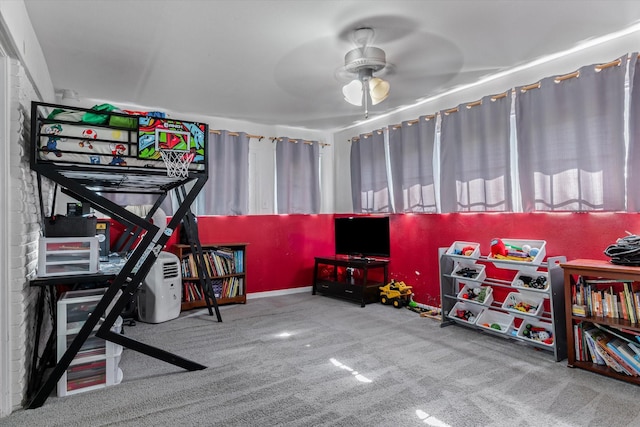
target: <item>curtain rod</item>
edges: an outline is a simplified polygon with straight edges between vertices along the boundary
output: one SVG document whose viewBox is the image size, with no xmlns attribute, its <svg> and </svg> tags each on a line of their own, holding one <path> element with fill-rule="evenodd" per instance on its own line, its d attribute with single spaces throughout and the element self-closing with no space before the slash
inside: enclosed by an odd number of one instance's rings
<svg viewBox="0 0 640 427">
<path fill-rule="evenodd" d="M 257 135 L 247 134 L 248 137 L 260 140 L 264 139 L 265 137 L 261 135 Z M 332 145 L 330 144 L 321 142 L 317 142 L 317 144 L 323 147 Z M 209 133 L 217 134 L 221 134 L 221 130 L 210 130 Z M 241 134 L 237 132 L 227 132 L 231 136 L 238 136 Z M 311 145 L 315 141 L 302 140 L 303 143 Z M 267 138 L 272 141 L 277 140 L 282 140 L 282 138 L 274 137 Z M 289 142 L 297 143 L 297 140 L 292 140 Z"/>
<path fill-rule="evenodd" d="M 380 129 L 375 132 L 381 133 L 389 129 L 398 129 L 402 127 L 402 124 L 392 124 L 394 125 L 389 125 Z M 419 123 L 420 119 L 412 119 L 405 122 L 410 126 Z M 428 121 L 436 118 L 436 114 L 432 114 L 424 116 L 424 121 Z M 373 136 L 372 131 L 371 133 L 363 134 L 363 136 L 367 138 Z M 359 140 L 360 138 L 358 135 L 350 139 L 353 140 Z"/>
<path fill-rule="evenodd" d="M 303 143 L 308 145 L 312 145 L 316 143 L 322 147 L 328 146 L 332 145 L 327 143 L 307 140 L 298 140 L 290 138 L 289 137 L 289 142 L 294 143 L 298 143 L 298 141 L 302 141 Z M 272 142 L 277 140 L 278 141 L 283 141 L 283 137 L 269 137 L 269 138 Z"/>
<path fill-rule="evenodd" d="M 594 66 L 594 69 L 598 72 L 611 67 L 620 66 L 622 62 L 620 58 L 606 63 L 599 64 Z M 573 78 L 579 77 L 580 73 L 578 70 L 564 75 L 557 76 L 554 81 L 557 83 Z M 515 93 L 516 89 L 514 88 L 503 93 L 491 96 L 491 100 L 494 101 L 504 98 L 510 94 Z M 535 83 L 523 86 L 520 89 L 522 93 L 534 89 L 538 89 L 541 85 L 539 81 Z M 465 104 L 467 108 L 482 105 L 482 99 Z M 455 107 L 443 111 L 446 115 L 459 111 L 459 107 Z M 394 129 L 402 128 L 402 124 L 396 124 L 394 125 L 389 125 L 389 128 Z M 441 113 L 436 113 L 425 117 L 429 120 L 434 118 Z M 347 141 L 352 142 L 360 140 L 360 136 L 355 136 Z M 406 121 L 410 125 L 418 123 L 418 119 Z M 372 133 L 362 134 L 365 138 L 373 135 Z M 628 59 L 631 59 L 632 55 L 628 55 Z M 640 53 L 636 56 L 640 59 Z"/>
<path fill-rule="evenodd" d="M 597 73 L 605 69 L 610 68 L 615 66 L 619 66 L 623 63 L 620 58 L 606 63 L 595 65 L 594 68 Z M 568 80 L 572 78 L 577 78 L 580 76 L 580 72 L 581 71 L 577 70 L 573 72 L 563 75 L 557 76 L 554 80 L 555 83 L 559 83 L 563 81 Z M 524 86 L 521 88 L 521 92 L 525 92 L 532 89 L 540 89 L 540 82 Z M 627 59 L 631 59 L 631 55 L 629 55 Z M 640 59 L 640 54 L 638 54 L 638 58 Z"/>
<path fill-rule="evenodd" d="M 256 139 L 261 140 L 265 137 L 261 135 L 257 135 L 247 134 L 247 135 L 250 139 L 252 138 Z M 221 134 L 221 130 L 210 130 L 209 133 L 217 134 L 219 135 Z M 238 136 L 241 134 L 237 132 L 229 132 L 227 133 L 231 136 Z"/>
</svg>

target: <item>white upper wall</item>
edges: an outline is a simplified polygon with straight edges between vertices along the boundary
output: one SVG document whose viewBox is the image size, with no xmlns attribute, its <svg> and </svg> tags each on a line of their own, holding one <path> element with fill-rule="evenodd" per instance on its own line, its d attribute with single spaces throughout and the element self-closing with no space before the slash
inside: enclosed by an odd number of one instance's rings
<svg viewBox="0 0 640 427">
<path fill-rule="evenodd" d="M 8 47 L 14 51 L 8 53 L 12 56 L 15 55 L 21 62 L 31 82 L 41 99 L 47 102 L 53 102 L 55 97 L 53 86 L 42 50 L 22 0 L 13 0 L 11 1 L 0 1 L 0 44 Z"/>
</svg>

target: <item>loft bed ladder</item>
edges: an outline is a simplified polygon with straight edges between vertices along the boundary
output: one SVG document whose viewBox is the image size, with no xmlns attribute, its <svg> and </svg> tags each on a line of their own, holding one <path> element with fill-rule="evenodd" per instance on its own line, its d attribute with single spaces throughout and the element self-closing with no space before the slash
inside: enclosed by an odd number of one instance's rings
<svg viewBox="0 0 640 427">
<path fill-rule="evenodd" d="M 195 255 L 194 259 L 199 280 L 199 285 L 210 315 L 213 315 L 211 306 L 214 307 L 218 321 L 222 322 L 221 316 L 213 287 L 213 283 L 211 275 L 206 267 L 205 260 L 205 255 L 199 237 L 198 227 L 196 218 L 192 211 L 188 210 L 185 215 L 183 223 L 183 230 L 186 234 L 188 243 L 190 247 L 191 254 Z M 182 205 L 187 196 L 184 186 L 176 190 L 177 201 Z"/>
</svg>

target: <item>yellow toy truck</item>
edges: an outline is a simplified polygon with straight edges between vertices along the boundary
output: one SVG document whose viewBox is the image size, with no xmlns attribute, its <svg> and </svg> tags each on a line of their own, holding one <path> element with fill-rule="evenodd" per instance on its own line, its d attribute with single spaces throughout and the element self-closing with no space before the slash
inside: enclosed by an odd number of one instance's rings
<svg viewBox="0 0 640 427">
<path fill-rule="evenodd" d="M 408 305 L 411 299 L 412 291 L 412 286 L 407 285 L 401 281 L 397 282 L 393 280 L 385 286 L 379 286 L 380 294 L 380 300 L 382 304 L 392 304 L 396 308 L 400 308 L 405 305 Z"/>
</svg>

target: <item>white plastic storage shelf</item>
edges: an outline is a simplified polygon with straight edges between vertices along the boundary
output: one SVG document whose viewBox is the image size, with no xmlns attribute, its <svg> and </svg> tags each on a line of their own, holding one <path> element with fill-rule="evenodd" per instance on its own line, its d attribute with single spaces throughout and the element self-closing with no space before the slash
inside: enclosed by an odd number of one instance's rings
<svg viewBox="0 0 640 427">
<path fill-rule="evenodd" d="M 120 345 L 105 340 L 95 336 L 95 331 L 85 341 L 71 363 L 58 382 L 57 387 L 58 396 L 65 396 L 117 384 L 121 382 L 123 374 L 119 367 L 119 363 L 123 349 Z M 57 303 L 57 359 L 60 360 L 104 294 L 105 288 L 97 289 L 64 292 Z M 122 330 L 122 318 L 118 317 L 111 330 L 118 333 Z"/>
<path fill-rule="evenodd" d="M 99 241 L 97 236 L 91 237 L 67 237 L 51 238 L 41 237 L 39 241 L 38 272 L 38 276 L 42 277 L 53 276 L 88 274 L 92 274 L 97 273 L 99 266 Z"/>
<path fill-rule="evenodd" d="M 482 313 L 484 309 L 481 305 L 468 303 L 462 301 L 458 301 L 448 313 L 447 316 L 451 319 L 455 321 L 460 322 L 471 325 L 475 324 L 478 318 Z"/>
<path fill-rule="evenodd" d="M 492 310 L 484 310 L 478 318 L 476 324 L 480 327 L 491 332 L 505 335 L 510 333 L 513 331 L 514 317 L 509 314 Z"/>
<path fill-rule="evenodd" d="M 106 387 L 118 384 L 123 380 L 123 372 L 119 367 L 119 363 L 121 355 L 121 351 L 117 356 L 99 358 L 94 360 L 74 359 L 67 369 L 63 374 L 58 382 L 57 389 L 57 394 L 61 397 Z"/>
<path fill-rule="evenodd" d="M 536 348 L 553 352 L 556 361 L 563 360 L 567 355 L 564 303 L 564 277 L 559 264 L 566 261 L 565 257 L 550 257 L 546 259 L 546 242 L 541 240 L 500 239 L 511 250 L 534 249 L 525 262 L 514 259 L 498 259 L 492 255 L 484 256 L 475 254 L 481 244 L 465 241 L 457 241 L 447 248 L 440 248 L 440 287 L 443 326 L 458 324 L 510 340 L 521 342 Z M 485 298 L 482 302 L 473 300 L 477 292 L 484 289 Z"/>
<path fill-rule="evenodd" d="M 93 289 L 64 292 L 57 302 L 57 335 L 65 335 L 78 333 L 86 321 L 101 299 L 105 292 L 105 288 Z M 101 324 L 100 320 L 94 329 L 97 330 Z M 113 302 L 108 308 L 105 315 L 109 313 Z M 113 300 L 116 301 L 120 294 Z"/>
</svg>

